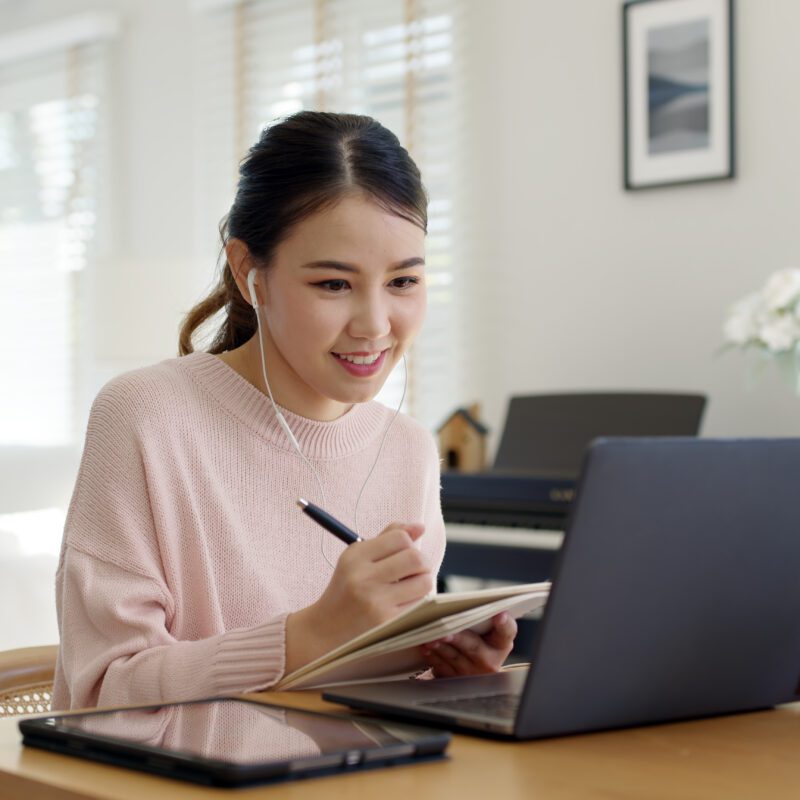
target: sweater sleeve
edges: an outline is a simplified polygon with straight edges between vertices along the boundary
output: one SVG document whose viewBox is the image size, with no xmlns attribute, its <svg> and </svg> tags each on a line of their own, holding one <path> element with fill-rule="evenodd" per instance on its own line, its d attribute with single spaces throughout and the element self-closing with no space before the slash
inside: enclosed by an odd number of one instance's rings
<svg viewBox="0 0 800 800">
<path fill-rule="evenodd" d="M 281 677 L 285 664 L 285 614 L 279 614 L 252 628 L 238 629 L 191 641 L 180 641 L 170 632 L 177 602 L 190 602 L 190 598 L 174 598 L 165 575 L 156 533 L 143 455 L 137 436 L 137 419 L 141 417 L 130 391 L 113 385 L 103 389 L 92 407 L 82 460 L 65 527 L 63 546 L 56 578 L 56 601 L 61 643 L 54 685 L 53 707 L 58 709 L 177 701 L 267 688 Z"/>
<path fill-rule="evenodd" d="M 167 602 L 157 582 L 68 547 L 57 575 L 57 601 L 61 638 L 52 707 L 61 709 L 158 703 L 196 699 L 268 688 L 284 674 L 285 613 L 252 628 L 235 630 L 197 641 L 177 641 L 166 628 Z"/>
</svg>

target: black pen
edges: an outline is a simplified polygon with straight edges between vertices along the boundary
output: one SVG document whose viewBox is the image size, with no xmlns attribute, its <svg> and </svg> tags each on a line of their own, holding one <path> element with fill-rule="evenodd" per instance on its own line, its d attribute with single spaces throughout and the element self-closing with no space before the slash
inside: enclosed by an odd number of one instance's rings
<svg viewBox="0 0 800 800">
<path fill-rule="evenodd" d="M 316 505 L 301 498 L 297 500 L 297 505 L 309 516 L 317 523 L 348 545 L 363 541 L 362 537 L 344 525 L 331 515 Z"/>
</svg>

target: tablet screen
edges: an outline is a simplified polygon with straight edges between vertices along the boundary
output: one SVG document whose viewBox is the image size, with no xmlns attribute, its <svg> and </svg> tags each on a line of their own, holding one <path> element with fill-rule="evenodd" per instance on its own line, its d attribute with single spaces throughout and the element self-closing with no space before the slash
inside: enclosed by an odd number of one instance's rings
<svg viewBox="0 0 800 800">
<path fill-rule="evenodd" d="M 139 709 L 50 718 L 45 722 L 57 731 L 84 734 L 181 753 L 190 756 L 233 764 L 262 764 L 269 761 L 290 761 L 344 751 L 367 750 L 393 744 L 409 744 L 426 732 L 402 725 L 344 719 L 289 708 L 236 700 L 217 700 Z"/>
<path fill-rule="evenodd" d="M 237 699 L 219 699 L 162 706 L 39 718 L 19 722 L 27 744 L 191 780 L 217 779 L 235 783 L 248 778 L 267 779 L 357 767 L 442 754 L 450 737 L 445 733 L 383 720 L 326 714 Z"/>
</svg>

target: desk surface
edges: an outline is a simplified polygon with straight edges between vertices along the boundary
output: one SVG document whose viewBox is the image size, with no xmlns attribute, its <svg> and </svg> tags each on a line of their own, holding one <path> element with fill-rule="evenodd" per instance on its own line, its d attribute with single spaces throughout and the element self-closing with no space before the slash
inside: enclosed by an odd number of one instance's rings
<svg viewBox="0 0 800 800">
<path fill-rule="evenodd" d="M 800 702 L 772 711 L 524 743 L 508 743 L 455 735 L 449 750 L 450 760 L 239 790 L 211 789 L 22 747 L 15 719 L 0 720 L 0 798 L 50 799 L 100 798 L 117 800 L 213 798 L 292 798 L 336 800 L 405 798 L 508 800 L 519 798 L 631 800 L 682 800 L 686 798 L 732 800 L 739 798 L 797 798 L 800 785 Z M 331 708 L 313 693 L 284 693 L 252 696 L 299 707 Z"/>
</svg>

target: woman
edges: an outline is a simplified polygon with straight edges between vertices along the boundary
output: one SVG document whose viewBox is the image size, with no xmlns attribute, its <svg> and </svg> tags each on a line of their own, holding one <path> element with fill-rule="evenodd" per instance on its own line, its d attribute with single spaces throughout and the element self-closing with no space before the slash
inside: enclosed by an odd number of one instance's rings
<svg viewBox="0 0 800 800">
<path fill-rule="evenodd" d="M 391 132 L 367 117 L 305 111 L 267 129 L 242 163 L 236 199 L 221 229 L 225 255 L 222 278 L 213 293 L 189 313 L 179 336 L 181 357 L 116 377 L 101 390 L 92 407 L 82 462 L 67 520 L 57 576 L 57 600 L 61 642 L 53 699 L 54 708 L 166 702 L 268 688 L 283 676 L 430 593 L 444 551 L 444 528 L 440 508 L 438 455 L 431 435 L 412 420 L 372 400 L 421 327 L 425 313 L 424 252 L 427 201 L 416 166 Z M 517 625 L 503 614 L 483 638 L 467 632 L 422 648 L 436 675 L 474 674 L 498 669 L 510 650 Z M 366 541 L 347 548 L 297 510 L 295 500 L 305 495 L 360 532 Z M 222 309 L 225 317 L 209 352 L 193 352 L 192 333 Z"/>
</svg>

